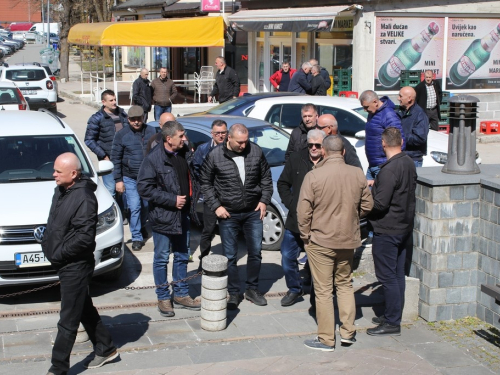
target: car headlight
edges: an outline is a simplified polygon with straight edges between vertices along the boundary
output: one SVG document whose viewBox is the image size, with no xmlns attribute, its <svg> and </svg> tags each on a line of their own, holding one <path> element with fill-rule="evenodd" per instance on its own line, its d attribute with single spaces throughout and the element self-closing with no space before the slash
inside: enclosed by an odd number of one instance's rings
<svg viewBox="0 0 500 375">
<path fill-rule="evenodd" d="M 438 162 L 436 163 L 445 164 L 447 161 L 447 153 L 443 152 L 436 151 L 432 151 L 430 154 L 434 161 Z"/>
<path fill-rule="evenodd" d="M 102 213 L 98 215 L 98 218 L 96 234 L 98 235 L 104 232 L 114 226 L 119 217 L 117 211 L 116 205 L 114 202 L 113 205 L 108 209 Z"/>
</svg>

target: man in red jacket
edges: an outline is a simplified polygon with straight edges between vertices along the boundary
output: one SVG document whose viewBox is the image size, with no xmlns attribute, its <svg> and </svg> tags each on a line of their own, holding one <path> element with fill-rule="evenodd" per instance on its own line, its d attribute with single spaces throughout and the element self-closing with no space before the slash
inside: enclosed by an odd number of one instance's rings
<svg viewBox="0 0 500 375">
<path fill-rule="evenodd" d="M 270 81 L 277 91 L 285 92 L 288 91 L 288 86 L 291 79 L 296 70 L 290 67 L 290 63 L 285 61 L 282 65 L 282 68 L 274 73 L 270 78 Z"/>
</svg>

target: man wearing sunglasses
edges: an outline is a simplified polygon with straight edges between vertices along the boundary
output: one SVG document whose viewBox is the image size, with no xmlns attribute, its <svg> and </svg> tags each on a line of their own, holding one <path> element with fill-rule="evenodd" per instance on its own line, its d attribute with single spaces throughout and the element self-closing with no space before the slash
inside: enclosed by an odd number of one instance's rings
<svg viewBox="0 0 500 375">
<path fill-rule="evenodd" d="M 205 159 L 209 152 L 224 141 L 227 135 L 227 123 L 222 120 L 214 120 L 211 126 L 211 130 L 212 140 L 201 145 L 197 149 L 193 157 L 192 165 L 196 182 L 200 184 L 200 176 L 201 168 Z M 201 269 L 201 262 L 202 258 L 209 254 L 211 249 L 211 242 L 214 236 L 217 222 L 217 217 L 214 211 L 211 210 L 206 203 L 204 203 L 203 218 L 203 228 L 200 240 L 200 264 L 199 269 Z"/>
<path fill-rule="evenodd" d="M 132 250 L 137 251 L 141 249 L 144 244 L 142 230 L 146 222 L 146 212 L 147 202 L 141 199 L 137 190 L 137 178 L 139 170 L 143 160 L 146 155 L 147 142 L 155 133 L 154 128 L 143 123 L 144 111 L 142 107 L 134 105 L 129 109 L 128 113 L 130 126 L 125 127 L 116 134 L 113 143 L 111 155 L 111 160 L 114 165 L 114 169 L 113 173 L 116 184 L 116 191 L 122 195 L 126 190 L 126 198 L 130 213 L 130 220 L 129 225 L 132 237 Z"/>
<path fill-rule="evenodd" d="M 301 251 L 304 251 L 304 245 L 301 239 L 297 221 L 297 205 L 300 189 L 305 176 L 322 158 L 322 144 L 325 134 L 322 130 L 314 129 L 307 132 L 307 148 L 291 154 L 290 158 L 286 161 L 284 169 L 277 182 L 277 188 L 282 202 L 289 211 L 285 225 L 285 232 L 283 241 L 281 245 L 282 265 L 288 290 L 286 294 L 281 301 L 281 306 L 291 306 L 304 294 L 300 279 L 298 262 L 297 259 Z"/>
</svg>

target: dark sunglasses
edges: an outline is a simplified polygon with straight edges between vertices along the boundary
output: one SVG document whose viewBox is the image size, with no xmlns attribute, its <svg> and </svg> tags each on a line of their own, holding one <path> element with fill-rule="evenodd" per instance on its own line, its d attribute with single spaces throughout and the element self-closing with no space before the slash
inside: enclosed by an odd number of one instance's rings
<svg viewBox="0 0 500 375">
<path fill-rule="evenodd" d="M 322 148 L 322 144 L 316 143 L 308 143 L 308 148 L 311 149 L 314 147 L 317 149 L 321 149 Z"/>
<path fill-rule="evenodd" d="M 139 122 L 143 120 L 143 117 L 129 117 L 129 121 L 132 122 L 137 122 L 135 121 Z"/>
</svg>

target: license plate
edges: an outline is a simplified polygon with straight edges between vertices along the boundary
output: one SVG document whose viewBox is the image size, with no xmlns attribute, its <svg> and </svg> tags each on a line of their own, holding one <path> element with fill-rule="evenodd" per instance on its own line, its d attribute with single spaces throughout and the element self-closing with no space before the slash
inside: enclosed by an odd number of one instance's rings
<svg viewBox="0 0 500 375">
<path fill-rule="evenodd" d="M 28 253 L 15 253 L 15 262 L 16 266 L 22 268 L 22 267 L 45 266 L 50 265 L 50 262 L 46 258 L 43 252 L 32 252 Z"/>
<path fill-rule="evenodd" d="M 23 95 L 34 95 L 36 94 L 36 90 L 21 90 Z"/>
</svg>

